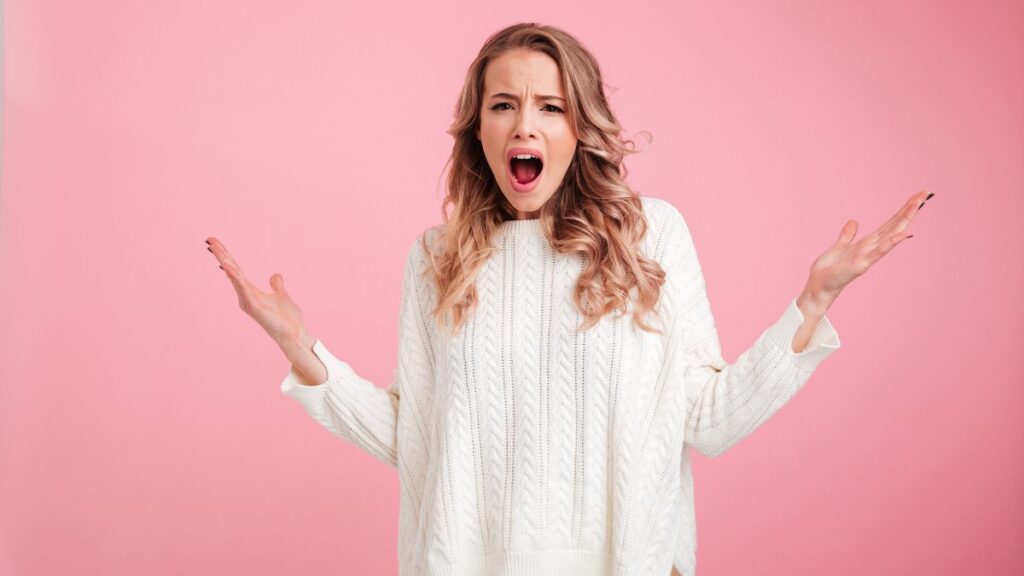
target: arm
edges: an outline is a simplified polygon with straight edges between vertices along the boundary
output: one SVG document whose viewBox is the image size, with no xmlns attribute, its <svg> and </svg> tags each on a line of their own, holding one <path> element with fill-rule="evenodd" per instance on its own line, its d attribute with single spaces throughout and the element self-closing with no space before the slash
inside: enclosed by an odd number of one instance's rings
<svg viewBox="0 0 1024 576">
<path fill-rule="evenodd" d="M 804 385 L 820 362 L 840 347 L 839 338 L 825 312 L 847 285 L 862 275 L 910 235 L 907 228 L 932 194 L 926 190 L 913 194 L 899 210 L 876 230 L 855 240 L 859 226 L 856 220 L 848 220 L 836 241 L 813 262 L 804 292 L 790 303 L 783 313 L 732 366 L 722 360 L 702 276 L 685 223 L 676 227 L 683 230 L 681 245 L 690 256 L 682 256 L 679 275 L 684 282 L 692 282 L 692 287 L 681 291 L 687 304 L 693 311 L 689 335 L 684 335 L 684 353 L 689 363 L 685 380 L 689 410 L 686 429 L 687 442 L 709 456 L 719 455 L 757 428 L 783 405 Z M 674 220 L 683 221 L 676 210 Z"/>
<path fill-rule="evenodd" d="M 812 326 L 809 340 L 799 353 L 793 351 L 797 329 L 816 319 L 812 316 L 805 317 L 795 298 L 790 301 L 776 321 L 731 365 L 723 359 L 714 319 L 707 294 L 705 281 L 691 236 L 682 216 L 673 208 L 666 224 L 665 237 L 669 254 L 665 256 L 667 294 L 675 317 L 672 328 L 674 342 L 678 345 L 687 400 L 685 442 L 710 458 L 720 455 L 754 431 L 784 405 L 806 382 L 818 364 L 841 346 L 838 335 L 824 313 Z"/>
<path fill-rule="evenodd" d="M 827 308 L 816 304 L 812 295 L 806 289 L 803 293 L 795 299 L 795 303 L 803 318 L 803 322 L 796 331 L 792 345 L 792 349 L 796 353 L 803 351 L 809 343 L 810 338 L 816 334 L 818 326 L 826 314 Z"/>
<path fill-rule="evenodd" d="M 378 388 L 374 383 L 359 376 L 348 363 L 335 357 L 319 339 L 314 340 L 310 350 L 326 369 L 326 380 L 311 386 L 293 364 L 281 385 L 281 392 L 299 402 L 312 418 L 331 433 L 350 442 L 376 458 L 393 466 L 397 466 L 400 411 L 403 402 L 408 402 L 404 397 L 412 392 L 412 386 L 421 386 L 432 377 L 419 303 L 418 271 L 419 238 L 408 253 L 403 278 L 401 311 L 400 309 L 398 365 L 391 383 L 386 389 Z"/>
<path fill-rule="evenodd" d="M 327 371 L 326 366 L 319 358 L 312 348 L 318 340 L 303 329 L 295 339 L 284 342 L 280 347 L 292 366 L 293 370 L 297 373 L 299 381 L 302 385 L 312 386 L 325 383 L 327 379 Z"/>
</svg>

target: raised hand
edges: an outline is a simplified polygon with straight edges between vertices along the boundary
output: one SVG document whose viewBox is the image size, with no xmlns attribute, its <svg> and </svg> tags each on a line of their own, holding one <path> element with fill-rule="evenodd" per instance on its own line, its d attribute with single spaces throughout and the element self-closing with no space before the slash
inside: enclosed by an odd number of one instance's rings
<svg viewBox="0 0 1024 576">
<path fill-rule="evenodd" d="M 222 243 L 213 236 L 206 240 L 209 250 L 217 259 L 233 285 L 237 294 L 240 308 L 250 316 L 281 346 L 296 342 L 305 332 L 302 312 L 285 290 L 283 278 L 280 274 L 275 274 L 270 277 L 272 292 L 265 293 L 249 282 L 238 265 Z"/>
<path fill-rule="evenodd" d="M 842 229 L 838 241 L 812 263 L 810 275 L 804 292 L 817 305 L 827 309 L 842 290 L 854 279 L 860 276 L 905 239 L 912 236 L 907 229 L 927 200 L 934 195 L 925 190 L 912 195 L 900 209 L 874 232 L 854 241 L 858 226 L 857 220 L 849 220 Z"/>
</svg>

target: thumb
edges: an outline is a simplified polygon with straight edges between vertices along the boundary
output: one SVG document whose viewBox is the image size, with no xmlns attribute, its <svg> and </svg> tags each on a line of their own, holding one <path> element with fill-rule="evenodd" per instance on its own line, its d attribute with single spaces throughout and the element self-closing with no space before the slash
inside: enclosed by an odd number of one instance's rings
<svg viewBox="0 0 1024 576">
<path fill-rule="evenodd" d="M 842 229 L 839 237 L 838 242 L 848 245 L 852 242 L 858 229 L 858 222 L 852 219 L 847 221 L 847 222 Z"/>
<path fill-rule="evenodd" d="M 285 292 L 283 276 L 279 273 L 274 273 L 270 278 L 270 283 L 272 288 L 275 293 L 282 295 L 287 295 L 286 290 Z"/>
</svg>

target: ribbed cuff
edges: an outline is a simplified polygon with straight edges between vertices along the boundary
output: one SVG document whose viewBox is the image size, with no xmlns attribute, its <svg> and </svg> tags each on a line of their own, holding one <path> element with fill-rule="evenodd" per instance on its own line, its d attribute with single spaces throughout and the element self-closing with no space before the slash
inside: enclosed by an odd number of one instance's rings
<svg viewBox="0 0 1024 576">
<path fill-rule="evenodd" d="M 312 346 L 312 351 L 321 361 L 327 369 L 327 380 L 319 385 L 306 385 L 298 372 L 291 366 L 287 375 L 280 387 L 282 393 L 293 398 L 307 408 L 318 406 L 323 402 L 323 398 L 330 386 L 338 386 L 343 383 L 343 379 L 351 376 L 352 369 L 349 365 L 334 356 L 318 338 Z"/>
<path fill-rule="evenodd" d="M 804 323 L 805 317 L 797 305 L 795 296 L 779 318 L 766 332 L 767 337 L 772 340 L 785 351 L 785 355 L 791 362 L 802 370 L 808 372 L 812 371 L 827 357 L 840 348 L 841 344 L 838 334 L 827 316 L 823 315 L 815 327 L 811 337 L 800 353 L 793 352 L 792 345 L 793 339 L 800 326 Z"/>
</svg>

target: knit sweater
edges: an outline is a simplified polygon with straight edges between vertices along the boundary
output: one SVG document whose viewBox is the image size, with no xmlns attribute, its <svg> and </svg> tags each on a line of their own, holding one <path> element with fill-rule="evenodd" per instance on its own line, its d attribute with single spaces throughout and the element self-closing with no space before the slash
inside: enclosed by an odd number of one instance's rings
<svg viewBox="0 0 1024 576">
<path fill-rule="evenodd" d="M 630 315 L 609 314 L 586 332 L 574 332 L 583 319 L 573 303 L 573 289 L 584 262 L 579 254 L 555 254 L 537 219 L 502 222 L 494 239 L 496 249 L 475 278 L 478 301 L 462 331 L 450 336 L 429 317 L 437 298 L 432 282 L 419 275 L 428 263 L 417 237 L 406 258 L 400 311 L 398 364 L 386 390 L 363 378 L 317 339 L 311 349 L 328 370 L 324 384 L 306 386 L 292 366 L 280 391 L 298 402 L 321 427 L 398 469 L 401 490 L 398 544 L 401 575 L 669 575 L 673 566 L 685 576 L 696 576 L 696 530 L 690 450 L 712 457 L 722 454 L 763 424 L 803 386 L 819 363 L 841 346 L 830 320 L 822 316 L 805 348 L 796 354 L 790 345 L 804 318 L 794 299 L 733 365 L 723 359 L 702 271 L 686 222 L 671 202 L 651 197 L 640 197 L 649 227 L 641 245 L 667 273 L 658 304 L 663 322 L 650 313 L 643 319 L 665 331 L 660 335 L 636 328 Z M 420 234 L 436 234 L 443 223 Z"/>
</svg>

